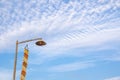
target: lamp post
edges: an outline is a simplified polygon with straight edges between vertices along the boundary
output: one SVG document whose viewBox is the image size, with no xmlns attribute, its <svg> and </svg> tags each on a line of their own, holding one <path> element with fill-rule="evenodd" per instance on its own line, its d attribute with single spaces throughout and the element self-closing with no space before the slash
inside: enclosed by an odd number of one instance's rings
<svg viewBox="0 0 120 80">
<path fill-rule="evenodd" d="M 28 42 L 39 40 L 36 42 L 36 45 L 41 46 L 43 46 L 47 44 L 41 39 L 43 38 L 34 38 L 36 39 L 32 39 L 19 42 L 17 39 L 16 44 L 16 48 L 15 52 L 14 65 L 13 78 L 13 80 L 17 79 L 16 78 L 16 67 L 17 61 L 18 49 L 18 45 L 21 44 Z"/>
</svg>

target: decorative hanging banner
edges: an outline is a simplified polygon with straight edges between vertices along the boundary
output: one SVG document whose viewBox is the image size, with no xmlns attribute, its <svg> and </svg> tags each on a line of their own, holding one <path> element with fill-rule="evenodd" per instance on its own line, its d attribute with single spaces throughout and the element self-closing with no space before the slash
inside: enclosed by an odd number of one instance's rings
<svg viewBox="0 0 120 80">
<path fill-rule="evenodd" d="M 24 55 L 23 59 L 22 68 L 20 80 L 25 80 L 26 72 L 28 61 L 28 56 L 29 52 L 27 48 L 25 47 L 24 51 Z M 27 45 L 26 45 L 27 47 L 29 46 Z"/>
</svg>

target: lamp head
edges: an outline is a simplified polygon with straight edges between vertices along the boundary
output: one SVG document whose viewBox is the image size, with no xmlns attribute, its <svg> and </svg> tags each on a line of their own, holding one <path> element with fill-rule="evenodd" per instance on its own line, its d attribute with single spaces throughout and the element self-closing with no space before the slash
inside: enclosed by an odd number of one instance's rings
<svg viewBox="0 0 120 80">
<path fill-rule="evenodd" d="M 46 44 L 46 42 L 42 41 L 44 40 L 40 40 L 36 42 L 36 45 L 41 46 L 47 45 Z"/>
</svg>

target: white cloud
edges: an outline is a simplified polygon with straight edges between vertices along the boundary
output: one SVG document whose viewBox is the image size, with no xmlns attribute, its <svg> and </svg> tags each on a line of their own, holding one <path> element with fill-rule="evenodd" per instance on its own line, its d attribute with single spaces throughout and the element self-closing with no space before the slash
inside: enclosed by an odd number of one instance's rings
<svg viewBox="0 0 120 80">
<path fill-rule="evenodd" d="M 120 80 L 120 76 L 115 76 L 117 77 L 112 77 L 104 80 Z"/>
<path fill-rule="evenodd" d="M 58 6 L 56 7 L 58 8 L 53 11 L 51 12 L 51 11 L 51 7 L 49 10 L 48 7 L 54 6 L 54 3 L 56 3 L 56 0 L 54 2 L 54 0 L 50 2 L 49 1 L 49 5 L 46 1 L 35 2 L 31 2 L 31 1 L 27 4 L 26 5 L 24 1 L 24 5 L 25 9 L 24 8 L 23 12 L 19 6 L 21 6 L 21 4 L 14 9 L 18 11 L 13 11 L 13 15 L 15 15 L 14 13 L 16 12 L 23 17 L 22 15 L 24 14 L 28 14 L 29 15 L 24 15 L 24 18 L 33 17 L 39 16 L 33 14 L 35 13 L 42 16 L 39 18 L 32 18 L 30 19 L 31 21 L 25 19 L 18 27 L 18 24 L 16 20 L 14 24 L 11 28 L 6 27 L 8 28 L 4 31 L 6 32 L 1 33 L 0 38 L 0 50 L 2 50 L 8 47 L 9 46 L 10 47 L 14 45 L 16 40 L 24 40 L 40 36 L 44 38 L 47 42 L 47 44 L 45 48 L 41 50 L 44 52 L 47 51 L 47 52 L 51 51 L 52 52 L 66 50 L 83 47 L 93 46 L 100 45 L 104 45 L 105 42 L 108 42 L 116 40 L 120 41 L 119 40 L 120 32 L 119 16 L 117 19 L 115 15 L 118 12 L 112 12 L 110 13 L 105 11 L 109 10 L 109 8 L 108 7 L 112 7 L 116 6 L 117 1 L 113 2 L 115 3 L 109 2 L 104 5 L 99 5 L 95 3 L 92 3 L 88 1 L 85 1 L 88 3 L 84 3 L 84 1 L 79 2 L 75 1 L 71 1 L 67 4 L 62 2 L 57 1 Z M 42 6 L 43 8 L 43 10 L 48 10 L 48 12 L 45 11 L 41 12 L 39 10 L 39 6 Z M 32 11 L 34 8 L 29 5 L 34 5 L 32 4 L 37 3 L 36 7 L 35 5 L 35 11 Z M 9 6 L 11 6 L 12 2 L 8 2 Z M 41 4 L 47 4 L 44 8 Z M 6 9 L 5 10 L 9 8 L 4 6 L 3 10 L 4 12 L 4 8 Z M 7 15 L 9 16 L 5 16 L 10 18 L 11 14 Z M 34 13 L 29 13 L 29 10 L 32 12 Z M 16 15 L 15 19 L 16 17 L 16 19 L 19 17 Z M 6 20 L 7 18 L 2 17 Z M 49 16 L 49 13 L 50 11 L 51 13 Z M 104 14 L 102 13 L 103 11 L 104 13 Z M 80 4 L 83 3 L 85 4 Z M 92 6 L 87 6 L 90 5 Z M 107 7 L 104 6 L 109 6 Z"/>
<path fill-rule="evenodd" d="M 11 70 L 1 69 L 0 70 L 0 80 L 12 80 L 12 71 Z"/>
<path fill-rule="evenodd" d="M 53 52 L 55 52 L 56 49 L 59 53 L 59 50 L 64 50 L 62 51 L 76 48 L 84 47 L 88 47 L 101 46 L 101 45 L 104 46 L 106 42 L 107 43 L 108 43 L 115 40 L 116 41 L 120 41 L 119 37 L 120 35 L 120 29 L 118 28 L 119 29 L 114 29 L 106 30 L 98 31 L 90 33 L 89 32 L 81 33 L 74 32 L 74 33 L 65 34 L 65 35 L 58 38 L 58 37 L 54 40 L 52 41 L 51 39 L 50 43 L 49 41 L 47 47 L 43 48 L 44 51 Z"/>
<path fill-rule="evenodd" d="M 109 54 L 109 57 L 107 56 L 102 57 L 103 60 L 114 61 L 120 61 L 120 53 L 116 53 L 114 54 Z"/>
<path fill-rule="evenodd" d="M 74 71 L 87 68 L 95 66 L 94 65 L 94 63 L 92 62 L 73 62 L 75 63 L 64 64 L 56 65 L 52 67 L 51 66 L 48 70 L 50 71 L 57 72 L 63 72 Z"/>
<path fill-rule="evenodd" d="M 0 80 L 12 80 L 13 78 L 13 70 L 11 69 L 4 68 L 0 68 Z M 16 80 L 19 80 L 20 76 L 20 70 L 16 70 Z"/>
</svg>

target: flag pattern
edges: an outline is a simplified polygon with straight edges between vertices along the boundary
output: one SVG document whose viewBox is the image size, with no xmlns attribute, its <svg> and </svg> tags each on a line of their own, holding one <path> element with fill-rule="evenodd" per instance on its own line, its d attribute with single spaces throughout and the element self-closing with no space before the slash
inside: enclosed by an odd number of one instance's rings
<svg viewBox="0 0 120 80">
<path fill-rule="evenodd" d="M 23 59 L 22 68 L 20 80 L 25 80 L 26 72 L 28 61 L 28 55 L 29 53 L 28 49 L 25 48 L 24 51 L 24 55 Z"/>
</svg>

